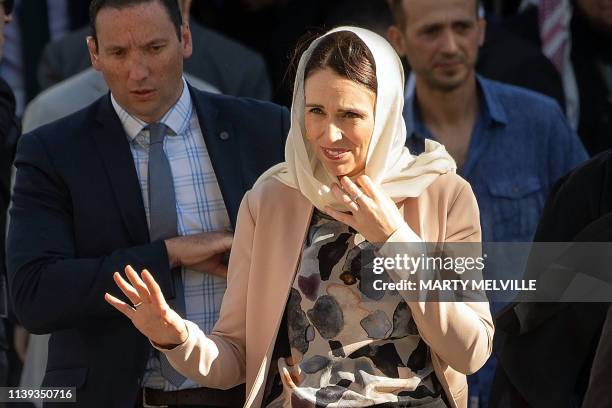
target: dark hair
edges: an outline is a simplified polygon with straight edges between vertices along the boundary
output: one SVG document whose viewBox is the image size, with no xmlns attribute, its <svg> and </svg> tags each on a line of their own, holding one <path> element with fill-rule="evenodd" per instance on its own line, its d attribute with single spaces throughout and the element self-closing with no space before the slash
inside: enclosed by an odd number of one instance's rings
<svg viewBox="0 0 612 408">
<path fill-rule="evenodd" d="M 104 8 L 110 8 L 121 9 L 143 3 L 147 3 L 156 1 L 162 4 L 166 10 L 170 19 L 175 27 L 178 39 L 181 40 L 181 28 L 183 21 L 181 11 L 177 0 L 92 0 L 90 4 L 89 11 L 90 24 L 91 34 L 95 41 L 97 48 L 98 44 L 96 25 L 96 19 L 100 10 Z"/>
<path fill-rule="evenodd" d="M 13 10 L 14 6 L 14 0 L 4 0 L 1 4 L 4 9 L 5 15 L 7 16 L 11 14 Z"/>
<path fill-rule="evenodd" d="M 404 28 L 406 23 L 405 15 L 405 11 L 403 5 L 403 0 L 388 0 L 388 2 L 395 25 L 401 28 Z M 481 2 L 480 0 L 475 0 L 476 6 L 476 14 L 479 15 L 479 10 Z"/>
<path fill-rule="evenodd" d="M 339 75 L 364 86 L 375 93 L 377 93 L 376 65 L 372 53 L 366 45 L 355 33 L 347 31 L 338 31 L 324 37 L 313 51 L 306 65 L 304 73 L 304 80 L 316 71 L 329 68 Z M 314 39 L 311 33 L 307 38 L 300 41 L 293 59 L 295 67 L 301 55 L 318 35 Z"/>
</svg>

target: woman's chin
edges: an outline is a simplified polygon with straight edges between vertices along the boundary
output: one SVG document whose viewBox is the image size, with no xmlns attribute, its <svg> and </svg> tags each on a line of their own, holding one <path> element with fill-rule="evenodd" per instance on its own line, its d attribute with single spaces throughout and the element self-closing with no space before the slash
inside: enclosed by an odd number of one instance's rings
<svg viewBox="0 0 612 408">
<path fill-rule="evenodd" d="M 347 175 L 351 172 L 351 169 L 344 168 L 346 167 L 344 166 L 331 166 L 327 165 L 326 168 L 329 174 L 335 177 L 340 178 Z"/>
</svg>

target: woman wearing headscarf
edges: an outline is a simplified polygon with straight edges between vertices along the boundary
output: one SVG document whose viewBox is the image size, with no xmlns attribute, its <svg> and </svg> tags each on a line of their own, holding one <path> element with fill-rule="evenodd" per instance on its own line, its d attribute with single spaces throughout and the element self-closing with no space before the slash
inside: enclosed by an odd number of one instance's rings
<svg viewBox="0 0 612 408">
<path fill-rule="evenodd" d="M 401 290 L 374 290 L 373 279 L 403 280 L 402 271 L 392 269 L 375 277 L 360 265 L 367 250 L 383 256 L 393 256 L 402 245 L 425 243 L 480 242 L 479 210 L 469 184 L 455 174 L 455 164 L 442 145 L 428 140 L 425 153 L 415 157 L 404 147 L 406 132 L 402 117 L 404 76 L 401 64 L 392 47 L 381 37 L 369 31 L 353 27 L 339 27 L 316 39 L 301 56 L 296 75 L 291 116 L 284 162 L 268 170 L 242 200 L 228 271 L 228 285 L 218 321 L 211 335 L 205 335 L 195 324 L 184 320 L 169 308 L 156 282 L 146 270 L 140 276 L 128 266 L 126 270 L 129 283 L 116 273 L 115 280 L 134 307 L 108 294 L 105 299 L 130 319 L 180 372 L 203 386 L 226 389 L 246 381 L 247 407 L 361 407 L 372 406 L 467 407 L 466 375 L 479 369 L 491 353 L 493 326 L 487 302 L 443 302 L 414 299 Z"/>
</svg>

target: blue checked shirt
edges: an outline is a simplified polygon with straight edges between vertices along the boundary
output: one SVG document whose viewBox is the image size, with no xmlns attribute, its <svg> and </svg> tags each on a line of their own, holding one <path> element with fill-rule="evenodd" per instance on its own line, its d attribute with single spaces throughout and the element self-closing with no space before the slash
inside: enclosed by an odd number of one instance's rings
<svg viewBox="0 0 612 408">
<path fill-rule="evenodd" d="M 159 120 L 166 125 L 168 133 L 164 141 L 164 150 L 170 163 L 174 184 L 179 235 L 189 235 L 202 232 L 226 230 L 230 225 L 230 221 L 203 137 L 202 132 L 185 80 L 183 80 L 183 91 L 179 101 Z M 210 333 L 218 317 L 222 300 L 226 287 L 226 280 L 207 274 L 182 268 L 185 298 L 186 318 L 196 323 L 206 334 Z M 140 184 L 147 220 L 150 226 L 148 195 L 148 157 L 149 131 L 145 129 L 148 124 L 131 115 L 123 109 L 111 95 L 113 106 L 126 131 Z M 143 378 L 143 386 L 171 391 L 178 389 L 161 377 L 160 364 L 156 354 L 152 353 Z M 187 379 L 180 389 L 201 387 Z"/>
</svg>

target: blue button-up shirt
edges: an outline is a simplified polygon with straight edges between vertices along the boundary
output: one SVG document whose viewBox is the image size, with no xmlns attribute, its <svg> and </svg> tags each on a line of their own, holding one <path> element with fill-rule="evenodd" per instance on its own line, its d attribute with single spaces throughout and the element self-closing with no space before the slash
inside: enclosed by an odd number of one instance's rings
<svg viewBox="0 0 612 408">
<path fill-rule="evenodd" d="M 463 168 L 458 171 L 471 185 L 480 208 L 482 239 L 486 242 L 528 242 L 532 240 L 546 199 L 555 181 L 579 164 L 587 159 L 587 154 L 576 133 L 572 130 L 558 106 L 552 99 L 528 90 L 477 77 L 480 100 L 480 109 L 471 137 L 467 155 Z M 418 105 L 413 94 L 407 97 L 404 109 L 404 117 L 407 128 L 407 146 L 414 155 L 423 152 L 425 138 L 436 139 L 421 121 Z M 487 407 L 489 394 L 496 363 L 493 356 L 478 373 L 468 377 L 470 406 Z M 501 305 L 492 304 L 494 310 Z"/>
<path fill-rule="evenodd" d="M 587 158 L 587 154 L 575 132 L 571 129 L 559 107 L 552 99 L 528 90 L 477 77 L 480 99 L 480 110 L 473 130 L 464 167 L 458 171 L 471 185 L 480 208 L 483 241 L 494 242 L 528 242 L 532 240 L 546 199 L 554 182 Z M 407 146 L 414 155 L 423 152 L 425 138 L 436 139 L 421 121 L 418 105 L 413 94 L 407 97 L 404 109 L 404 117 L 407 128 Z"/>
</svg>

